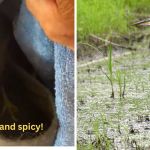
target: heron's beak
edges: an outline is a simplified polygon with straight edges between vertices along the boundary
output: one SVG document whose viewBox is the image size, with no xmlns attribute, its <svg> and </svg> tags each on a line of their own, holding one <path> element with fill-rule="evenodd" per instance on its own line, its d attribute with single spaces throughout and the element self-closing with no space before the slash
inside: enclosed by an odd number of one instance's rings
<svg viewBox="0 0 150 150">
<path fill-rule="evenodd" d="M 150 26 L 150 18 L 140 21 L 137 22 L 132 25 L 139 26 Z"/>
</svg>

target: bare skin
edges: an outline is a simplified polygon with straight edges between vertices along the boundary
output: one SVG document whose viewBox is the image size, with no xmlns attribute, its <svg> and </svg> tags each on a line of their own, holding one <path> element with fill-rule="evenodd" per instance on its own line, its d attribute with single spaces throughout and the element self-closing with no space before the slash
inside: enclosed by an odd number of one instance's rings
<svg viewBox="0 0 150 150">
<path fill-rule="evenodd" d="M 34 15 L 39 22 L 42 28 L 44 29 L 45 33 L 48 37 L 50 39 L 65 46 L 66 46 L 72 50 L 74 49 L 74 0 L 38 0 L 38 2 L 33 2 L 33 0 L 26 0 L 26 4 L 31 13 Z"/>
</svg>

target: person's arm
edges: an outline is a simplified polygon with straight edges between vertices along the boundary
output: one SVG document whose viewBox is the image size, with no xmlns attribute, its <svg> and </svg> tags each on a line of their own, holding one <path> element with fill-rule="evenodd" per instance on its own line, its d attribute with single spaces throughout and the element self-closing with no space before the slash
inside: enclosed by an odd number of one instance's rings
<svg viewBox="0 0 150 150">
<path fill-rule="evenodd" d="M 40 0 L 36 1 L 30 0 L 26 0 L 26 4 L 29 10 L 32 14 L 39 22 L 45 33 L 48 37 L 48 38 L 69 48 L 73 50 L 74 48 L 74 0 Z"/>
</svg>

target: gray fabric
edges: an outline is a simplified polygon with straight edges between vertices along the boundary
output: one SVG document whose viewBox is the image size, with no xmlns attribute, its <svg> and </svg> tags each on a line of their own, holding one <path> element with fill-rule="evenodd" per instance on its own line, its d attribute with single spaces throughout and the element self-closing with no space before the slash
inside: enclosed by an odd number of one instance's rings
<svg viewBox="0 0 150 150">
<path fill-rule="evenodd" d="M 49 84 L 54 78 L 54 46 L 53 42 L 49 41 L 49 40 L 45 35 L 39 24 L 30 13 L 27 9 L 24 3 L 23 3 L 21 7 L 19 15 L 16 22 L 14 26 L 14 33 L 17 41 L 23 51 L 29 60 L 45 83 L 45 84 L 49 85 Z"/>
<path fill-rule="evenodd" d="M 74 144 L 74 53 L 69 50 L 66 48 L 58 44 L 55 44 L 55 79 L 56 99 L 56 104 L 57 114 L 59 119 L 60 127 L 56 140 L 55 145 L 58 146 L 62 146 L 60 145 L 67 146 L 73 146 Z"/>
<path fill-rule="evenodd" d="M 58 118 L 60 125 L 60 127 L 58 131 L 55 143 L 56 146 L 73 146 L 74 144 L 74 56 L 73 52 L 72 52 L 66 48 L 58 44 L 52 42 L 48 40 L 43 31 L 38 23 L 32 16 L 28 11 L 23 3 L 21 7 L 20 13 L 17 20 L 16 24 L 14 25 L 15 31 L 15 35 L 16 39 L 23 51 L 39 74 L 44 81 L 49 85 L 51 84 L 51 80 L 53 79 L 55 74 L 55 97 L 56 109 Z M 55 66 L 55 71 L 54 69 Z"/>
</svg>

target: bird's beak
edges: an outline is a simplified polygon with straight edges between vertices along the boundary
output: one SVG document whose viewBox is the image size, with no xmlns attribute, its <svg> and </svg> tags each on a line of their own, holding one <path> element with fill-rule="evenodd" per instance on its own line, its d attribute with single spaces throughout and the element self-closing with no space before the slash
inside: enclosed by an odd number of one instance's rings
<svg viewBox="0 0 150 150">
<path fill-rule="evenodd" d="M 150 26 L 150 18 L 140 21 L 137 22 L 132 25 L 139 26 Z"/>
</svg>

